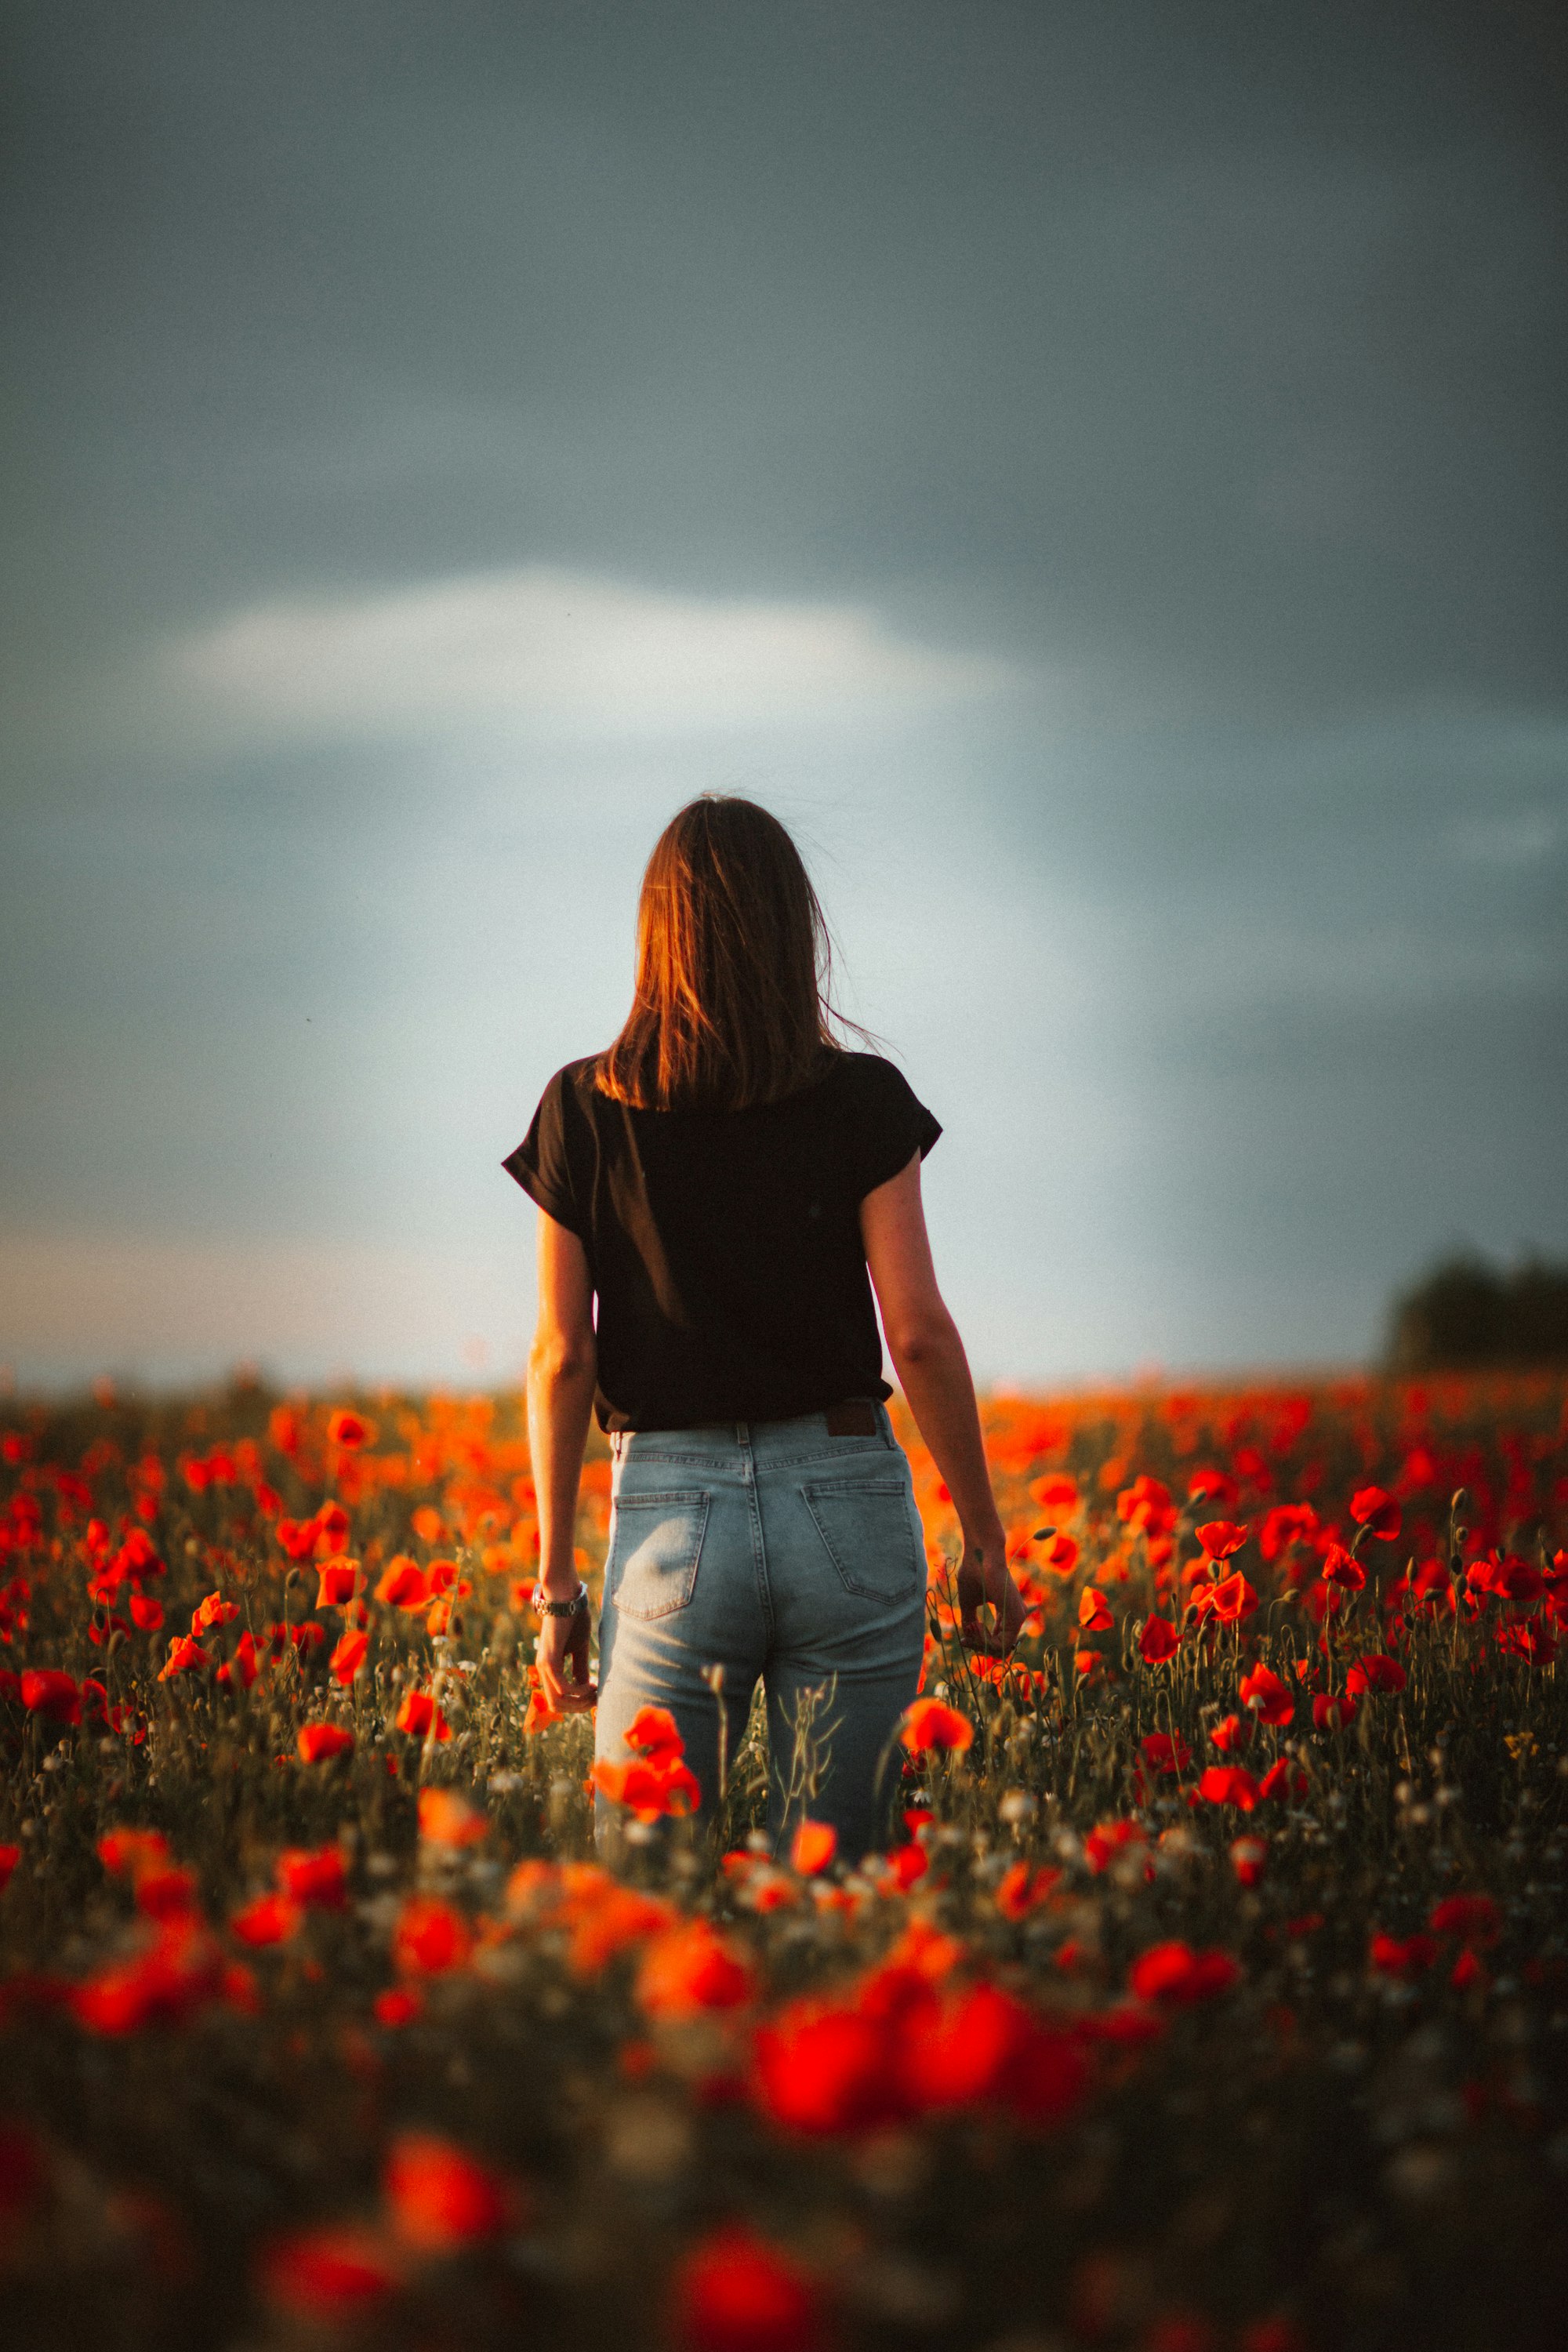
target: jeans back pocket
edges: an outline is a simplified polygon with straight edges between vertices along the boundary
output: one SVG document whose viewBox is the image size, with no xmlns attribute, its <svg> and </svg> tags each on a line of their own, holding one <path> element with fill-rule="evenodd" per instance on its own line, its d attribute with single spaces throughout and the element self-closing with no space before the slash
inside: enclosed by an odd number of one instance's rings
<svg viewBox="0 0 1568 2352">
<path fill-rule="evenodd" d="M 921 1587 L 922 1561 L 911 1496 L 906 1480 L 885 1475 L 849 1481 L 817 1482 L 803 1486 L 803 1497 L 822 1541 L 846 1589 L 858 1596 L 888 1601 L 908 1601 Z"/>
<path fill-rule="evenodd" d="M 693 1597 L 710 1496 L 705 1490 L 688 1489 L 641 1493 L 620 1492 L 616 1497 L 606 1582 L 617 1612 L 644 1620 L 660 1618 L 688 1606 Z"/>
</svg>

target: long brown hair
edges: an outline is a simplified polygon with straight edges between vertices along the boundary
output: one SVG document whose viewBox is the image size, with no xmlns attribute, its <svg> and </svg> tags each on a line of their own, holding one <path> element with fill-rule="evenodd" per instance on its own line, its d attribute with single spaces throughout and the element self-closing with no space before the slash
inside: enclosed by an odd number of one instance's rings
<svg viewBox="0 0 1568 2352">
<path fill-rule="evenodd" d="M 736 1109 L 777 1099 L 812 1082 L 841 1047 L 828 1024 L 858 1029 L 836 1013 L 830 1000 L 831 944 L 819 902 L 790 833 L 772 814 L 744 797 L 708 793 L 683 806 L 659 836 L 645 871 L 638 907 L 635 1003 L 622 1031 L 598 1060 L 595 1081 L 602 1093 L 636 1108 Z"/>
</svg>

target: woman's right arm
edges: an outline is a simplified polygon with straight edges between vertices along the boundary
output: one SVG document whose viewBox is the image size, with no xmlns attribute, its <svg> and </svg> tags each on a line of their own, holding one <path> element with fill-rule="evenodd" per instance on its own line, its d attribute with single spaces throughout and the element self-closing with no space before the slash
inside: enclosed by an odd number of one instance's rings
<svg viewBox="0 0 1568 2352">
<path fill-rule="evenodd" d="M 596 1380 L 596 1339 L 592 1317 L 593 1286 L 584 1245 L 578 1235 L 540 1210 L 538 1223 L 539 1319 L 528 1362 L 528 1423 L 540 1531 L 540 1581 L 550 1598 L 562 1601 L 576 1591 L 574 1527 L 582 1466 Z M 587 1708 L 597 1696 L 588 1674 L 589 1617 L 584 1612 L 570 1618 L 544 1617 L 534 1656 L 544 1695 L 553 1708 Z"/>
<path fill-rule="evenodd" d="M 973 1381 L 961 1337 L 937 1286 L 921 1196 L 921 1154 L 917 1151 L 900 1173 L 866 1195 L 860 1205 L 861 1234 L 891 1361 L 920 1432 L 952 1496 L 964 1540 L 958 1591 L 964 1640 L 972 1646 L 984 1646 L 976 1612 L 984 1601 L 995 1609 L 997 1635 L 1010 1648 L 1027 1612 L 1005 1563 L 1005 1537 L 990 1483 Z"/>
</svg>

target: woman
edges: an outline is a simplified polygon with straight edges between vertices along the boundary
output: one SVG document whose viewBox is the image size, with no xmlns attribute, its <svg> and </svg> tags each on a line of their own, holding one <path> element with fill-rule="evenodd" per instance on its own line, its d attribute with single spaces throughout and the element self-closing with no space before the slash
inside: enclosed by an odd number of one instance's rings
<svg viewBox="0 0 1568 2352">
<path fill-rule="evenodd" d="M 504 1164 L 539 1206 L 539 1324 L 529 1361 L 529 1421 L 541 1527 L 539 1680 L 555 1708 L 597 1707 L 596 1758 L 625 1760 L 625 1732 L 645 1704 L 670 1709 L 710 1818 L 760 1675 L 765 1686 L 771 1761 L 769 1822 L 775 1838 L 803 1815 L 832 1824 L 851 1861 L 882 1841 L 895 1773 L 885 1769 L 895 1727 L 919 1685 L 925 1624 L 925 1555 L 908 1463 L 889 1422 L 872 1286 L 895 1371 L 955 1505 L 964 1538 L 958 1592 L 967 1642 L 1014 1641 L 1026 1609 L 1008 1572 L 967 1360 L 933 1274 L 921 1199 L 920 1163 L 942 1130 L 890 1063 L 835 1041 L 824 919 L 797 850 L 781 823 L 744 798 L 705 796 L 679 812 L 656 845 L 641 887 L 635 1004 L 613 1045 L 552 1076 L 524 1141 Z M 573 1561 L 576 1498 L 590 1410 L 595 1407 L 614 1452 L 612 1524 L 599 1631 L 599 1689 L 589 1679 L 587 1602 Z"/>
</svg>

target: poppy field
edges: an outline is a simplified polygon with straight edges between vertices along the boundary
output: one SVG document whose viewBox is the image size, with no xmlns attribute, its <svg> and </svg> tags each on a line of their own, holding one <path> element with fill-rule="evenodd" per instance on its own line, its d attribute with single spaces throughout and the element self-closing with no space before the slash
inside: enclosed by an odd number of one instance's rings
<svg viewBox="0 0 1568 2352">
<path fill-rule="evenodd" d="M 700 1836 L 670 1719 L 645 1709 L 631 1760 L 593 1775 L 591 1723 L 552 1717 L 531 1676 L 533 1489 L 516 1399 L 280 1401 L 244 1385 L 200 1401 L 0 1406 L 0 2314 L 18 2345 L 283 2352 L 293 2347 L 626 2347 L 626 2352 L 1288 2352 L 1557 2344 L 1568 2305 L 1568 1381 L 1546 1374 L 990 1400 L 983 1413 L 1012 1560 L 1032 1613 L 1012 1660 L 963 1653 L 950 1600 L 959 1539 L 943 1486 L 905 1422 L 931 1569 L 926 1675 L 892 1754 L 901 1830 L 885 1854 L 845 1855 L 816 1822 L 768 1851 L 757 1723 L 730 1763 L 721 1820 Z M 579 1564 L 595 1585 L 609 1534 L 610 1465 L 595 1437 L 582 1485 Z"/>
</svg>

